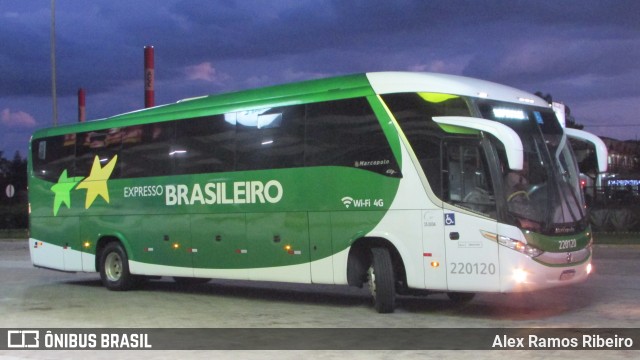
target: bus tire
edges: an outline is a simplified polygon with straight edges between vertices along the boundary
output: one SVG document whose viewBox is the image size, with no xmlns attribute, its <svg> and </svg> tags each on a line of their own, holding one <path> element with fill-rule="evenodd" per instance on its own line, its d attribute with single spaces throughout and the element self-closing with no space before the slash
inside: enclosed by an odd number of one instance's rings
<svg viewBox="0 0 640 360">
<path fill-rule="evenodd" d="M 129 270 L 128 257 L 126 252 L 122 245 L 118 242 L 110 242 L 105 247 L 100 254 L 100 274 L 102 282 L 107 289 L 115 291 L 123 291 L 130 290 L 135 285 L 135 279 Z"/>
<path fill-rule="evenodd" d="M 372 257 L 370 266 L 367 272 L 367 278 L 369 289 L 374 301 L 374 307 L 378 313 L 392 313 L 395 308 L 395 284 L 393 267 L 391 257 L 387 248 L 371 248 Z"/>
</svg>

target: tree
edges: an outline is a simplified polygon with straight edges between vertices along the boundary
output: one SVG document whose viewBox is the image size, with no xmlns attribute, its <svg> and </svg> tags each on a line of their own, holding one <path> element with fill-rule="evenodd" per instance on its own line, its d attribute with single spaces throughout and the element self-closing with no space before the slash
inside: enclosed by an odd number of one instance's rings
<svg viewBox="0 0 640 360">
<path fill-rule="evenodd" d="M 9 164 L 9 178 L 13 180 L 13 185 L 18 189 L 26 189 L 27 185 L 27 158 L 24 159 L 23 160 L 18 150 L 16 152 L 13 159 Z"/>
<path fill-rule="evenodd" d="M 0 177 L 5 178 L 9 176 L 10 172 L 10 163 L 3 156 L 3 151 L 0 151 Z"/>
<path fill-rule="evenodd" d="M 535 95 L 541 98 L 546 101 L 550 104 L 554 101 L 553 100 L 551 94 L 547 93 L 548 94 L 543 94 L 542 92 L 538 91 L 534 93 L 536 94 Z"/>
<path fill-rule="evenodd" d="M 18 151 L 16 152 L 12 161 L 5 159 L 3 152 L 0 150 L 0 229 L 20 229 L 28 227 L 28 211 L 27 188 L 27 158 L 23 159 Z M 13 185 L 15 192 L 9 196 L 4 192 L 8 185 Z"/>
<path fill-rule="evenodd" d="M 577 123 L 575 119 L 571 114 L 571 111 L 569 106 L 565 105 L 565 115 L 566 127 L 571 128 L 580 129 L 580 130 L 584 128 L 584 125 Z"/>
</svg>

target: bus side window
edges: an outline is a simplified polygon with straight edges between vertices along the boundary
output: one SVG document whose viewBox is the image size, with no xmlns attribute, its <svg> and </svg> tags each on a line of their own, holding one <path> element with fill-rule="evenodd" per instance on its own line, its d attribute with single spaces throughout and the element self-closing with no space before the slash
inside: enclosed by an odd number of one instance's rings
<svg viewBox="0 0 640 360">
<path fill-rule="evenodd" d="M 225 121 L 225 115 L 216 115 L 176 121 L 176 142 L 171 152 L 175 162 L 175 174 L 190 174 L 234 171 L 235 140 L 236 126 L 235 121 Z"/>
<path fill-rule="evenodd" d="M 424 93 L 398 93 L 381 96 L 398 122 L 421 166 L 433 192 L 438 198 L 443 199 L 442 185 L 442 178 L 443 170 L 441 162 L 442 158 L 441 140 L 444 135 L 443 130 L 431 119 L 436 116 L 470 116 L 471 112 L 467 103 L 463 98 L 455 95 Z"/>
<path fill-rule="evenodd" d="M 355 167 L 393 177 L 401 177 L 400 170 L 392 151 L 376 116 L 365 98 L 355 98 L 349 99 L 307 104 L 307 116 L 305 162 L 305 166 L 336 166 Z"/>
<path fill-rule="evenodd" d="M 75 172 L 74 162 L 75 158 L 75 134 L 68 134 L 35 140 L 32 146 L 33 150 L 32 155 L 33 168 L 34 176 L 49 181 L 56 182 L 59 178 L 63 171 L 67 171 L 67 176 L 74 176 Z"/>
<path fill-rule="evenodd" d="M 123 133 L 122 128 L 110 128 L 112 129 L 99 130 L 81 133 L 76 133 L 76 160 L 75 164 L 76 170 L 76 176 L 89 176 L 96 157 L 98 158 L 102 166 L 113 159 L 120 151 L 122 142 Z M 115 167 L 111 174 L 111 179 L 120 178 L 120 167 L 118 161 Z"/>
<path fill-rule="evenodd" d="M 132 178 L 170 175 L 172 172 L 172 143 L 175 133 L 175 121 L 131 126 L 123 129 L 122 146 L 119 158 L 122 171 L 122 177 Z"/>
<path fill-rule="evenodd" d="M 304 143 L 304 106 L 290 106 L 286 107 L 266 108 L 243 111 L 224 115 L 226 121 L 236 121 L 236 145 L 235 170 L 239 171 L 248 170 L 257 170 L 279 168 L 290 168 L 303 166 Z"/>
<path fill-rule="evenodd" d="M 422 167 L 432 190 L 439 199 L 442 199 L 442 173 L 443 175 L 442 166 L 442 161 L 440 157 L 442 151 L 439 143 L 430 138 L 426 138 L 420 144 L 418 141 L 418 146 L 420 147 L 420 151 L 416 151 L 416 155 L 418 156 L 418 160 Z"/>
</svg>

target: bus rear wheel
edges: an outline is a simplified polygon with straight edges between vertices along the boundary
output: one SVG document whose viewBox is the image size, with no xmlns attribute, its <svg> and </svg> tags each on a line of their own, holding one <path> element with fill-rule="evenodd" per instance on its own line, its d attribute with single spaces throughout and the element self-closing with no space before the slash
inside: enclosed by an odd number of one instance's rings
<svg viewBox="0 0 640 360">
<path fill-rule="evenodd" d="M 392 313 L 395 308 L 395 284 L 393 266 L 391 257 L 387 248 L 371 248 L 372 255 L 371 264 L 367 272 L 367 280 L 370 292 L 374 301 L 374 306 L 378 313 Z"/>
<path fill-rule="evenodd" d="M 117 291 L 123 291 L 130 290 L 134 285 L 135 279 L 129 270 L 128 257 L 126 251 L 119 242 L 112 242 L 107 244 L 100 254 L 100 274 L 102 282 L 107 289 Z"/>
</svg>

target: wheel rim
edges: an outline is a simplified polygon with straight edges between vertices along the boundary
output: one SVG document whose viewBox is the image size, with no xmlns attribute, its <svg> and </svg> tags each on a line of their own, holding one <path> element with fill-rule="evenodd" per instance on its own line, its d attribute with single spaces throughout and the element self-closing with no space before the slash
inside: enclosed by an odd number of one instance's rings
<svg viewBox="0 0 640 360">
<path fill-rule="evenodd" d="M 113 253 L 108 254 L 105 260 L 105 275 L 109 281 L 117 281 L 121 279 L 122 273 L 122 260 L 118 253 Z"/>
</svg>

